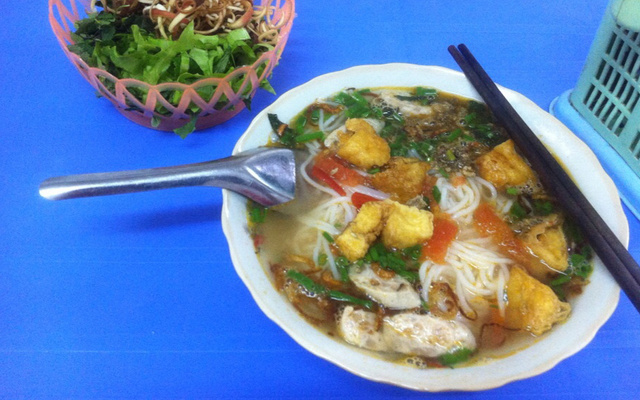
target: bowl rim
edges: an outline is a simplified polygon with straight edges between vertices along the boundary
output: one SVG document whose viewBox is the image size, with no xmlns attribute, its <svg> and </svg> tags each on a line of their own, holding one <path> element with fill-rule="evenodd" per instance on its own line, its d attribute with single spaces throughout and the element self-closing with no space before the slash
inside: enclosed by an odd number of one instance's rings
<svg viewBox="0 0 640 400">
<path fill-rule="evenodd" d="M 263 312 L 304 348 L 316 355 L 366 379 L 421 391 L 473 391 L 490 389 L 546 372 L 587 345 L 615 310 L 619 297 L 619 288 L 602 263 L 597 259 L 591 282 L 573 304 L 574 310 L 568 321 L 555 327 L 549 334 L 544 335 L 532 345 L 509 356 L 485 364 L 445 370 L 423 370 L 383 361 L 368 352 L 330 338 L 306 322 L 272 285 L 267 272 L 254 253 L 246 251 L 247 246 L 251 246 L 246 219 L 246 200 L 237 194 L 223 190 L 222 224 L 224 233 L 227 238 L 234 268 Z M 319 76 L 286 92 L 256 116 L 233 150 L 234 154 L 264 144 L 271 131 L 267 118 L 268 113 L 277 113 L 281 120 L 289 121 L 304 107 L 318 98 L 322 98 L 348 87 L 410 86 L 426 85 L 481 101 L 478 95 L 461 72 L 438 66 L 428 66 L 400 63 L 357 66 Z M 552 147 L 556 155 L 570 171 L 579 186 L 601 214 L 624 245 L 628 246 L 629 228 L 615 185 L 603 169 L 593 152 L 576 136 L 558 120 L 521 94 L 498 85 L 510 102 L 544 143 Z M 555 344 L 550 351 L 539 352 L 540 343 Z M 600 298 L 595 306 L 587 303 L 590 295 L 596 293 Z M 590 166 L 587 172 L 579 168 L 582 164 Z M 576 327 L 581 335 L 575 336 Z"/>
</svg>

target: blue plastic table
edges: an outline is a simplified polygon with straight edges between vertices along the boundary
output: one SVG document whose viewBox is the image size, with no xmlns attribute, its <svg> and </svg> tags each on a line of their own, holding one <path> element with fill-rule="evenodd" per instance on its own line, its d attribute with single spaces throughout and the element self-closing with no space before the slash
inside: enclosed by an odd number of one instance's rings
<svg viewBox="0 0 640 400">
<path fill-rule="evenodd" d="M 471 397 L 496 399 L 637 398 L 640 391 L 640 317 L 623 293 L 615 313 L 586 348 L 544 374 L 481 393 L 425 394 L 367 381 L 307 352 L 262 314 L 233 270 L 220 223 L 221 193 L 217 188 L 192 188 L 59 202 L 46 201 L 37 194 L 40 181 L 54 175 L 165 166 L 226 157 L 253 117 L 276 98 L 266 92 L 258 92 L 251 111 L 244 111 L 233 120 L 184 139 L 144 128 L 125 119 L 104 99 L 97 99 L 92 89 L 65 58 L 48 24 L 46 1 L 26 1 L 0 5 L 0 104 L 3 110 L 0 130 L 0 397 L 82 397 L 346 398 L 350 399 Z M 287 49 L 270 82 L 279 94 L 318 75 L 361 64 L 402 62 L 458 68 L 446 50 L 449 44 L 466 43 L 497 82 L 527 96 L 543 108 L 564 91 L 575 85 L 607 1 L 425 1 L 299 0 Z M 640 260 L 640 223 L 625 209 L 630 222 L 632 255 Z"/>
</svg>

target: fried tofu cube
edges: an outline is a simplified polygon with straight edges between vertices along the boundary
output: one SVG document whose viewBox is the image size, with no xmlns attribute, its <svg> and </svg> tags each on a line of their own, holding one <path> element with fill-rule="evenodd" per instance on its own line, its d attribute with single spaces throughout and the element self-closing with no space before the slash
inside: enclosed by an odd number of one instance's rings
<svg viewBox="0 0 640 400">
<path fill-rule="evenodd" d="M 413 158 L 397 157 L 392 157 L 384 170 L 373 175 L 371 181 L 372 184 L 375 188 L 391 195 L 391 199 L 401 203 L 405 203 L 411 199 L 421 194 L 428 170 L 430 169 L 430 164 Z"/>
<path fill-rule="evenodd" d="M 382 230 L 381 236 L 383 243 L 386 247 L 390 247 L 402 249 L 423 243 L 431 237 L 433 233 L 433 214 L 428 211 L 405 205 L 395 202 L 388 202 L 391 206 L 386 222 Z"/>
<path fill-rule="evenodd" d="M 377 166 L 381 166 L 387 163 L 390 158 L 390 148 L 386 140 L 377 135 L 374 128 L 364 119 L 354 118 L 346 121 L 346 132 L 342 133 L 338 136 L 338 140 L 337 155 L 351 163 L 359 167 L 367 169 Z"/>
<path fill-rule="evenodd" d="M 556 274 L 556 271 L 565 271 L 568 267 L 569 259 L 567 242 L 562 227 L 562 221 L 557 214 L 553 214 L 540 223 L 534 226 L 527 232 L 519 236 L 525 244 L 542 262 L 542 266 L 548 267 L 541 271 L 529 271 L 533 276 L 544 281 L 547 278 Z"/>
<path fill-rule="evenodd" d="M 335 242 L 342 254 L 351 261 L 355 261 L 365 256 L 370 246 L 380 234 L 384 226 L 390 207 L 388 203 L 380 201 L 374 201 L 363 204 L 355 218 L 349 223 L 344 231 L 336 238 Z"/>
<path fill-rule="evenodd" d="M 492 183 L 496 188 L 501 189 L 506 187 L 528 185 L 533 186 L 537 184 L 537 179 L 532 169 L 516 151 L 512 140 L 507 140 L 494 148 L 489 152 L 479 157 L 475 161 L 480 176 L 484 179 Z"/>
<path fill-rule="evenodd" d="M 540 335 L 550 329 L 556 323 L 566 320 L 571 310 L 570 304 L 559 300 L 551 288 L 532 277 L 519 267 L 513 267 L 510 272 L 510 276 L 507 286 L 507 304 L 505 312 L 505 328 L 524 330 L 536 335 Z"/>
</svg>

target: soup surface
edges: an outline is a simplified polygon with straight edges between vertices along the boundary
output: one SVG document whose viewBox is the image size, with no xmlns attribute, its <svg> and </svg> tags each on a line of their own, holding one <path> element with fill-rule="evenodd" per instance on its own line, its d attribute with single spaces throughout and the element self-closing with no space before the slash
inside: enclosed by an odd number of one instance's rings
<svg viewBox="0 0 640 400">
<path fill-rule="evenodd" d="M 348 89 L 309 105 L 291 121 L 281 122 L 276 115 L 268 115 L 274 131 L 273 145 L 300 148 L 307 156 L 298 173 L 319 193 L 295 216 L 249 204 L 248 214 L 257 254 L 273 278 L 274 285 L 309 322 L 336 338 L 389 359 L 407 362 L 421 368 L 463 365 L 512 352 L 564 321 L 571 313 L 570 297 L 579 294 L 591 272 L 591 249 L 557 203 L 540 184 L 538 177 L 482 104 L 428 87 Z"/>
</svg>

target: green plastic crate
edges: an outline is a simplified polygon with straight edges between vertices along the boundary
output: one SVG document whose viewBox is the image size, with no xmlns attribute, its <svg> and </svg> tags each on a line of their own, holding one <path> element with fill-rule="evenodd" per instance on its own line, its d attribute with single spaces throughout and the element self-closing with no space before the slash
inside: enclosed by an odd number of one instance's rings
<svg viewBox="0 0 640 400">
<path fill-rule="evenodd" d="M 615 149 L 636 175 L 640 177 L 640 0 L 612 0 L 609 4 L 595 38 L 579 80 L 569 99 L 572 105 L 593 128 Z"/>
</svg>

